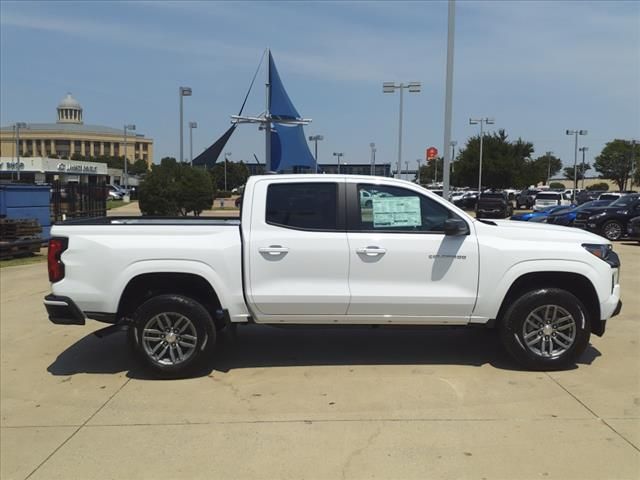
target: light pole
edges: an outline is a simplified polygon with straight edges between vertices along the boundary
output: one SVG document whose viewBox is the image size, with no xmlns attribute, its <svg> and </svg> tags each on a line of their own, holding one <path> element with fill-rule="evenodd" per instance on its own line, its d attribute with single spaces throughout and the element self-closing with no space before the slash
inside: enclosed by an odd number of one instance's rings
<svg viewBox="0 0 640 480">
<path fill-rule="evenodd" d="M 421 82 L 411 82 L 405 85 L 404 83 L 396 84 L 393 82 L 383 82 L 383 93 L 394 93 L 396 89 L 400 91 L 399 121 L 398 155 L 397 164 L 397 170 L 401 177 L 402 153 L 402 137 L 403 115 L 403 93 L 404 89 L 408 89 L 410 93 L 419 93 L 421 90 Z"/>
<path fill-rule="evenodd" d="M 375 155 L 377 150 L 374 142 L 371 142 L 369 145 L 371 149 L 371 176 L 375 176 Z"/>
<path fill-rule="evenodd" d="M 454 171 L 455 157 L 455 148 L 457 145 L 457 141 L 453 140 L 449 142 L 450 147 L 451 145 L 452 150 L 450 162 L 451 166 L 451 171 Z M 444 178 L 444 173 L 443 176 L 443 184 L 445 179 Z"/>
<path fill-rule="evenodd" d="M 333 152 L 333 156 L 337 157 L 338 165 L 338 174 L 340 174 L 340 171 L 341 157 L 344 156 L 343 152 Z"/>
<path fill-rule="evenodd" d="M 193 121 L 189 121 L 190 137 L 190 163 L 192 167 L 193 157 L 193 129 L 198 127 L 198 126 L 197 122 Z"/>
<path fill-rule="evenodd" d="M 582 189 L 584 189 L 585 185 L 585 152 L 589 150 L 589 148 L 585 146 L 584 146 L 579 148 L 579 151 L 583 152 L 582 153 L 582 165 L 581 169 L 582 183 Z"/>
<path fill-rule="evenodd" d="M 321 135 L 315 135 L 313 136 L 309 136 L 309 141 L 313 141 L 315 144 L 315 157 L 316 169 L 316 173 L 318 173 L 318 141 L 321 141 L 325 138 Z"/>
<path fill-rule="evenodd" d="M 549 185 L 550 181 L 550 158 L 553 153 L 552 151 L 547 151 L 546 154 L 548 162 L 548 169 L 547 180 L 546 184 Z"/>
<path fill-rule="evenodd" d="M 471 118 L 469 119 L 469 123 L 472 125 L 480 124 L 480 144 L 479 163 L 478 186 L 478 192 L 481 193 L 482 191 L 482 172 L 483 150 L 484 124 L 494 124 L 495 122 L 493 118 L 484 117 L 475 119 Z"/>
<path fill-rule="evenodd" d="M 179 160 L 181 164 L 183 161 L 183 97 L 192 95 L 192 91 L 191 87 L 184 87 L 180 86 L 179 89 L 179 117 L 180 115 L 179 121 L 180 125 L 179 126 L 180 132 L 179 136 L 180 150 Z"/>
<path fill-rule="evenodd" d="M 407 161 L 405 161 L 405 172 L 406 178 L 405 178 L 408 182 L 409 174 L 409 162 Z"/>
<path fill-rule="evenodd" d="M 448 146 L 451 140 L 452 108 L 453 80 L 455 27 L 455 0 L 448 0 L 448 7 L 447 51 L 446 72 L 445 106 L 444 125 L 444 134 L 443 145 L 444 149 L 443 178 L 443 198 L 449 199 L 450 175 L 450 165 L 451 159 L 448 158 Z"/>
<path fill-rule="evenodd" d="M 225 152 L 224 162 L 225 160 L 224 167 L 224 178 L 225 192 L 227 192 L 228 191 L 227 186 L 227 167 L 228 157 L 232 155 L 232 152 Z"/>
<path fill-rule="evenodd" d="M 578 135 L 587 135 L 587 130 L 566 130 L 566 135 L 572 135 L 575 137 L 574 152 L 574 186 L 572 198 L 572 203 L 574 203 L 576 194 L 577 186 L 577 163 L 578 141 Z"/>
<path fill-rule="evenodd" d="M 17 181 L 20 181 L 21 177 L 20 170 L 21 172 L 20 151 L 20 129 L 28 129 L 26 122 L 16 122 L 14 126 L 16 133 L 16 161 L 17 177 Z"/>
<path fill-rule="evenodd" d="M 128 172 L 127 149 L 127 131 L 135 131 L 137 127 L 133 124 L 125 124 L 124 127 L 124 181 L 125 190 L 128 196 Z"/>
<path fill-rule="evenodd" d="M 419 157 L 417 160 L 416 158 L 417 165 L 416 182 L 418 184 L 420 184 L 420 166 L 421 160 Z"/>
</svg>

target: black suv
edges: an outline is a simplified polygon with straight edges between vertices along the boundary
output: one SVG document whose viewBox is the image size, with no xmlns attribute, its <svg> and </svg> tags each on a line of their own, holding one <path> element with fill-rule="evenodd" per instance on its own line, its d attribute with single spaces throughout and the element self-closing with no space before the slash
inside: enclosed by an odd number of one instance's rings
<svg viewBox="0 0 640 480">
<path fill-rule="evenodd" d="M 523 208 L 523 207 L 527 209 L 531 209 L 535 202 L 535 200 L 538 190 L 527 189 L 529 190 L 522 190 L 516 197 L 516 208 L 519 209 Z"/>
<path fill-rule="evenodd" d="M 513 207 L 505 192 L 494 192 L 484 192 L 479 195 L 476 210 L 476 218 L 505 218 L 510 217 L 513 213 Z"/>
<path fill-rule="evenodd" d="M 623 237 L 627 231 L 627 225 L 630 219 L 640 215 L 640 194 L 635 193 L 623 195 L 617 200 L 605 207 L 601 207 L 585 209 L 578 213 L 574 222 L 574 226 L 580 228 L 585 229 L 603 236 L 609 240 L 617 240 Z"/>
</svg>

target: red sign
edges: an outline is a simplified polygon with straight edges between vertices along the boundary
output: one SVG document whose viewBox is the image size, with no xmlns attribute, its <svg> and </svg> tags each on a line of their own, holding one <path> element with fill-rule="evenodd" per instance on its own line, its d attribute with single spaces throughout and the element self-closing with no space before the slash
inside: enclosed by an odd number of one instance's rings
<svg viewBox="0 0 640 480">
<path fill-rule="evenodd" d="M 431 160 L 437 157 L 438 153 L 438 152 L 437 148 L 433 147 L 429 147 L 426 151 L 426 158 L 427 160 Z"/>
</svg>

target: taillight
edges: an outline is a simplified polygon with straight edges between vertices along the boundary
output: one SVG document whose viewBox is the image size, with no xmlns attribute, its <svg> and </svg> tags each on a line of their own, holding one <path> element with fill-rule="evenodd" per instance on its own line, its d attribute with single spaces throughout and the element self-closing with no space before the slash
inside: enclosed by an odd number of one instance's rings
<svg viewBox="0 0 640 480">
<path fill-rule="evenodd" d="M 61 254 L 67 249 L 68 243 L 68 239 L 63 237 L 54 237 L 49 240 L 48 249 L 48 267 L 49 281 L 53 283 L 62 280 L 65 275 L 65 268 L 64 264 L 61 260 Z"/>
</svg>

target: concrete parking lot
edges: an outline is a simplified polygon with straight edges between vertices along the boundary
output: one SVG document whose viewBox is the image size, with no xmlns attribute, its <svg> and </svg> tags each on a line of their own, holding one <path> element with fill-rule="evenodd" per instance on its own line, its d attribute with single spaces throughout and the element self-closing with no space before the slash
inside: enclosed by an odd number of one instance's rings
<svg viewBox="0 0 640 480">
<path fill-rule="evenodd" d="M 350 329 L 284 330 L 261 327 L 240 327 L 237 338 L 225 334 L 210 365 L 193 379 L 170 381 L 154 380 L 136 366 L 126 347 L 123 333 L 100 339 L 91 334 L 103 326 L 94 321 L 83 327 L 50 325 L 40 299 L 49 291 L 45 264 L 1 269 L 0 321 L 1 479 L 149 478 L 292 479 L 414 478 L 525 479 L 640 479 L 640 245 L 620 241 L 615 247 L 622 259 L 623 312 L 609 323 L 605 337 L 595 337 L 575 369 L 545 374 L 518 370 L 489 331 L 473 329 L 424 329 L 420 330 Z"/>
</svg>

